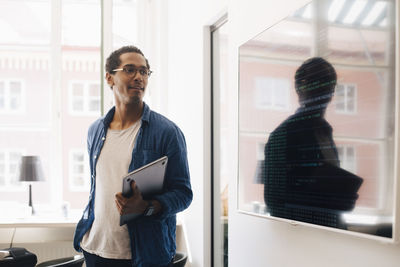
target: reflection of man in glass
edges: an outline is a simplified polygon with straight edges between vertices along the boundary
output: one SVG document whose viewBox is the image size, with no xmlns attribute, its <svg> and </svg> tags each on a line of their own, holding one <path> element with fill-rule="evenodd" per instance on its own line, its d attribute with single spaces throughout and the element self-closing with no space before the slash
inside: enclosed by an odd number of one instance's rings
<svg viewBox="0 0 400 267">
<path fill-rule="evenodd" d="M 271 134 L 265 147 L 264 192 L 264 197 L 268 210 L 272 216 L 280 217 L 335 227 L 342 227 L 340 220 L 340 212 L 352 209 L 358 196 L 357 192 L 361 179 L 339 167 L 338 153 L 332 135 L 332 128 L 325 118 L 326 109 L 333 96 L 337 78 L 335 70 L 330 63 L 319 57 L 307 59 L 297 70 L 295 76 L 295 86 L 299 99 L 300 106 L 297 111 L 277 127 Z"/>
</svg>

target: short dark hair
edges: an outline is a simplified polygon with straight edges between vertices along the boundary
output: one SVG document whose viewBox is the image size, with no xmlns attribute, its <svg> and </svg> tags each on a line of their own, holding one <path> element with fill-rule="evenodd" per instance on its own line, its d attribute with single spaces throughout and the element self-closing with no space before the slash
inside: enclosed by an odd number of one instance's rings
<svg viewBox="0 0 400 267">
<path fill-rule="evenodd" d="M 121 63 L 121 61 L 120 57 L 122 54 L 129 53 L 137 53 L 141 55 L 145 58 L 147 68 L 150 70 L 150 66 L 147 59 L 141 50 L 135 46 L 131 45 L 127 46 L 124 46 L 112 52 L 109 56 L 106 61 L 105 68 L 106 72 L 112 74 L 116 73 L 112 70 L 118 68 Z"/>
<path fill-rule="evenodd" d="M 306 60 L 302 64 L 297 70 L 295 76 L 295 86 L 297 94 L 299 95 L 300 101 L 315 102 L 313 103 L 329 102 L 333 96 L 337 80 L 337 76 L 336 72 L 334 68 L 329 62 L 324 59 L 320 57 L 314 57 Z"/>
</svg>

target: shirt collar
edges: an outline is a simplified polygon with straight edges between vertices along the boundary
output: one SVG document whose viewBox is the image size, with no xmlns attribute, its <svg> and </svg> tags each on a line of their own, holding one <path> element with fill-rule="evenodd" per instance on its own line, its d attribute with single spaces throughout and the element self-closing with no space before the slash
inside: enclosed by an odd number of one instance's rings
<svg viewBox="0 0 400 267">
<path fill-rule="evenodd" d="M 144 104 L 142 118 L 141 117 L 142 123 L 144 122 L 147 122 L 148 124 L 150 117 L 150 109 L 148 105 L 144 102 L 142 103 Z"/>
<path fill-rule="evenodd" d="M 113 106 L 107 113 L 104 117 L 103 120 L 104 127 L 107 129 L 112 121 L 115 111 L 115 106 Z M 143 112 L 141 120 L 142 120 L 142 125 L 144 121 L 145 122 L 147 123 L 149 122 L 150 114 L 150 109 L 148 105 L 144 102 L 143 103 Z"/>
</svg>

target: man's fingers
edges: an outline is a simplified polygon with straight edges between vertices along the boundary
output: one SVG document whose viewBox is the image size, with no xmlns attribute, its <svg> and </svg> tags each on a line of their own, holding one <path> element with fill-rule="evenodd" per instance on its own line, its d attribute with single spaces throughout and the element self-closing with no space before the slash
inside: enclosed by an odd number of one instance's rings
<svg viewBox="0 0 400 267">
<path fill-rule="evenodd" d="M 118 208 L 122 210 L 123 208 L 126 204 L 127 203 L 127 199 L 124 197 L 123 197 L 121 193 L 117 193 L 115 196 L 115 201 L 118 206 Z"/>
<path fill-rule="evenodd" d="M 124 197 L 121 192 L 119 192 L 115 195 L 116 199 L 119 199 L 117 200 L 121 201 L 125 198 Z"/>
<path fill-rule="evenodd" d="M 116 200 L 115 201 L 115 202 L 117 209 L 118 210 L 120 215 L 122 215 L 122 209 L 119 202 Z"/>
<path fill-rule="evenodd" d="M 131 189 L 132 187 L 133 194 L 137 196 L 137 195 L 141 194 L 141 193 L 138 186 L 137 186 L 136 182 L 132 182 L 131 185 Z"/>
<path fill-rule="evenodd" d="M 136 182 L 134 181 L 131 182 L 131 187 L 133 191 L 134 191 L 137 186 L 136 187 Z"/>
</svg>

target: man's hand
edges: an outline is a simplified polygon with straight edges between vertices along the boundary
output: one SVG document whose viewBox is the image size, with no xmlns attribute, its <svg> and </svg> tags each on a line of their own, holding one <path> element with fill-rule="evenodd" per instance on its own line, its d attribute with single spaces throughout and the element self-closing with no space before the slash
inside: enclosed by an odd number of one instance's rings
<svg viewBox="0 0 400 267">
<path fill-rule="evenodd" d="M 134 213 L 138 214 L 142 214 L 145 210 L 147 206 L 147 202 L 143 200 L 141 193 L 134 180 L 131 184 L 132 191 L 133 193 L 131 197 L 129 198 L 125 198 L 122 194 L 122 192 L 118 192 L 115 197 L 116 197 L 115 202 L 120 215 Z"/>
</svg>

